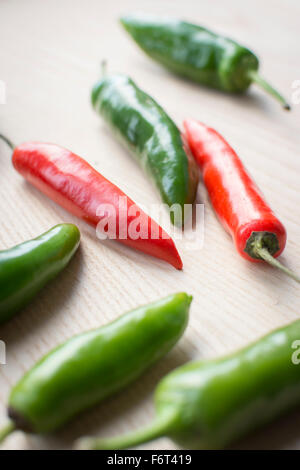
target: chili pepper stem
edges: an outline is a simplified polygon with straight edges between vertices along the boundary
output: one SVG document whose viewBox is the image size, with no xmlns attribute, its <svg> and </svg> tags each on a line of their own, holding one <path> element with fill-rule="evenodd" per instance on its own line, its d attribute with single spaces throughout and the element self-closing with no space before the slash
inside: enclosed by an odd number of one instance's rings
<svg viewBox="0 0 300 470">
<path fill-rule="evenodd" d="M 6 426 L 1 429 L 0 432 L 0 443 L 2 443 L 8 435 L 10 435 L 16 428 L 15 424 L 11 421 L 9 421 Z"/>
<path fill-rule="evenodd" d="M 13 151 L 15 147 L 11 141 L 6 137 L 2 134 L 0 134 L 0 139 L 2 139 L 11 149 Z"/>
<path fill-rule="evenodd" d="M 123 449 L 136 446 L 154 439 L 165 436 L 174 422 L 174 413 L 163 418 L 161 416 L 155 420 L 150 426 L 141 430 L 135 431 L 126 435 L 108 439 L 100 439 L 89 437 L 79 439 L 75 445 L 75 448 L 82 450 L 102 450 Z"/>
<path fill-rule="evenodd" d="M 290 106 L 282 95 L 276 90 L 264 79 L 257 73 L 257 71 L 252 70 L 248 72 L 248 77 L 254 82 L 276 99 L 279 101 L 285 110 L 290 110 L 291 108 Z"/>
<path fill-rule="evenodd" d="M 101 74 L 102 78 L 105 78 L 107 75 L 107 60 L 105 59 L 104 58 L 101 62 Z"/>
<path fill-rule="evenodd" d="M 277 268 L 279 269 L 297 282 L 299 282 L 300 284 L 300 277 L 295 273 L 283 265 L 269 253 L 268 249 L 267 249 L 263 247 L 257 247 L 255 250 L 258 256 L 272 266 Z"/>
</svg>

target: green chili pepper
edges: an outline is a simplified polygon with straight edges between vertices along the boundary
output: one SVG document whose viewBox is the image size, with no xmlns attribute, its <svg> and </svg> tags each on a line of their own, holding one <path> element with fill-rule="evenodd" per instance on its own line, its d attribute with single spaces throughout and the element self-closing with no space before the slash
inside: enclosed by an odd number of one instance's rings
<svg viewBox="0 0 300 470">
<path fill-rule="evenodd" d="M 11 391 L 8 410 L 11 421 L 0 433 L 0 441 L 15 429 L 36 433 L 47 433 L 56 430 L 78 413 L 88 408 L 121 389 L 137 378 L 152 364 L 168 352 L 180 338 L 187 325 L 189 308 L 192 298 L 184 293 L 178 293 L 145 306 L 135 309 L 106 326 L 75 336 L 48 354 L 31 369 Z"/>
<path fill-rule="evenodd" d="M 160 192 L 162 199 L 171 209 L 170 213 L 171 221 L 177 225 L 182 225 L 184 221 L 183 212 L 185 204 L 191 204 L 195 201 L 198 179 L 198 169 L 176 125 L 159 105 L 147 94 L 140 89 L 129 77 L 122 75 L 113 75 L 100 80 L 93 89 L 91 99 L 94 107 L 108 123 L 117 136 L 137 158 L 144 170 L 148 173 Z"/>
<path fill-rule="evenodd" d="M 174 72 L 199 83 L 228 92 L 237 93 L 244 92 L 254 81 L 281 103 L 285 109 L 291 109 L 285 99 L 258 74 L 259 60 L 253 52 L 232 40 L 214 33 L 200 26 L 178 20 L 166 19 L 143 15 L 131 15 L 121 18 L 121 23 L 140 47 L 152 58 Z"/>
<path fill-rule="evenodd" d="M 41 289 L 61 271 L 64 269 L 78 248 L 80 240 L 80 233 L 77 227 L 71 224 L 60 224 L 38 237 L 4 251 L 0 251 L 0 324 L 9 319 L 30 302 Z"/>
<path fill-rule="evenodd" d="M 300 350 L 300 319 L 288 326 L 277 330 L 238 352 L 222 359 L 190 363 L 180 367 L 164 378 L 158 386 L 155 397 L 157 417 L 152 425 L 144 430 L 120 437 L 104 440 L 89 438 L 82 439 L 79 443 L 81 448 L 98 449 L 118 449 L 134 446 L 161 436 L 169 436 L 182 446 L 190 448 L 204 448 L 208 449 L 223 448 L 239 438 L 274 419 L 300 403 L 300 366 L 299 362 Z"/>
</svg>

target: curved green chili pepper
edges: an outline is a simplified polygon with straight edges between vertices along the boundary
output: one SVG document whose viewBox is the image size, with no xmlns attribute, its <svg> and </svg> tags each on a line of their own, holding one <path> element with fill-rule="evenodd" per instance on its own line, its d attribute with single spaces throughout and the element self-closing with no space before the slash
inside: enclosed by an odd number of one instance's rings
<svg viewBox="0 0 300 470">
<path fill-rule="evenodd" d="M 138 377 L 152 364 L 168 352 L 180 338 L 186 328 L 189 308 L 192 298 L 184 293 L 178 293 L 129 312 L 106 326 L 75 336 L 49 353 L 30 370 L 11 391 L 9 402 L 9 414 L 11 421 L 0 433 L 0 441 L 16 428 L 35 433 L 47 433 L 56 430 L 77 414 L 123 388 Z"/>
<path fill-rule="evenodd" d="M 9 319 L 32 300 L 38 292 L 66 266 L 79 246 L 80 238 L 80 233 L 77 227 L 71 224 L 61 224 L 54 227 L 40 236 L 32 240 L 26 242 L 4 251 L 0 251 L 0 324 Z"/>
<path fill-rule="evenodd" d="M 140 89 L 136 85 L 129 77 L 122 75 L 115 75 L 102 78 L 92 90 L 92 103 L 94 107 L 109 124 L 111 128 L 132 153 L 136 155 L 140 163 L 154 181 L 161 195 L 163 201 L 171 208 L 170 214 L 172 222 L 178 225 L 182 225 L 184 204 L 191 204 L 195 201 L 198 179 L 198 170 L 194 160 L 178 129 L 175 124 L 160 106 L 147 94 Z"/>
<path fill-rule="evenodd" d="M 134 446 L 158 437 L 167 435 L 183 446 L 190 448 L 203 448 L 207 449 L 222 448 L 257 428 L 271 421 L 300 403 L 300 320 L 269 334 L 246 348 L 222 359 L 190 363 L 180 367 L 163 379 L 157 387 L 155 398 L 157 416 L 153 424 L 144 430 L 133 433 L 123 437 L 104 440 L 88 438 L 80 441 L 80 447 L 94 449 L 117 449 Z"/>
<path fill-rule="evenodd" d="M 214 33 L 200 26 L 179 20 L 165 19 L 144 15 L 131 15 L 121 18 L 121 23 L 140 47 L 152 58 L 174 72 L 180 75 L 202 84 L 228 92 L 240 93 L 245 91 L 254 81 L 280 102 L 286 110 L 290 108 L 285 99 L 258 74 L 259 60 L 253 52 L 232 40 Z"/>
</svg>

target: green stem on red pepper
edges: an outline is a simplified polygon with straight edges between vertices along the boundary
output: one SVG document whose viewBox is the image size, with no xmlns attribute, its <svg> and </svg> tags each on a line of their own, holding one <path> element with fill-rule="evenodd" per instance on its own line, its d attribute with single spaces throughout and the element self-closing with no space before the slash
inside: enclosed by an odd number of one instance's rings
<svg viewBox="0 0 300 470">
<path fill-rule="evenodd" d="M 11 149 L 13 151 L 15 147 L 11 141 L 7 137 L 2 134 L 0 134 L 0 139 L 4 141 Z"/>
<path fill-rule="evenodd" d="M 253 251 L 258 257 L 266 262 L 273 267 L 274 267 L 280 270 L 293 279 L 297 282 L 300 283 L 300 277 L 295 273 L 286 267 L 270 254 L 269 250 L 262 245 L 261 240 L 257 240 L 254 247 L 253 246 Z"/>
<path fill-rule="evenodd" d="M 224 228 L 231 234 L 238 252 L 245 259 L 256 262 L 263 261 L 279 269 L 299 283 L 300 277 L 274 259 L 281 254 L 285 247 L 286 241 L 286 231 L 283 225 L 270 208 L 252 179 L 247 172 L 237 154 L 217 131 L 193 119 L 188 119 L 184 123 L 187 139 L 193 154 L 203 174 L 203 180 L 214 208 Z"/>
</svg>

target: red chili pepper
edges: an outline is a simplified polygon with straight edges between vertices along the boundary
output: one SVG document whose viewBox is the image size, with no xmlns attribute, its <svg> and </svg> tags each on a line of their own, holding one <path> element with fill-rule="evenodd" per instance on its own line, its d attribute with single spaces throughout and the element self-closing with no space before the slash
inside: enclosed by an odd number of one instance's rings
<svg viewBox="0 0 300 470">
<path fill-rule="evenodd" d="M 184 125 L 188 142 L 194 156 L 202 171 L 204 183 L 208 192 L 213 206 L 223 226 L 231 235 L 235 243 L 237 250 L 242 257 L 254 262 L 258 262 L 263 260 L 280 269 L 300 283 L 300 278 L 280 263 L 274 258 L 280 255 L 286 245 L 286 232 L 284 226 L 275 216 L 263 197 L 256 185 L 247 172 L 238 156 L 221 135 L 214 130 L 195 120 L 185 120 Z"/>
<path fill-rule="evenodd" d="M 96 227 L 103 218 L 114 217 L 116 239 L 124 244 L 170 263 L 177 269 L 182 269 L 182 262 L 177 250 L 173 241 L 164 230 L 149 217 L 128 197 L 115 185 L 105 178 L 83 159 L 69 151 L 57 145 L 42 143 L 29 142 L 21 145 L 14 149 L 12 160 L 15 168 L 27 180 L 57 203 L 73 214 L 88 222 L 92 226 Z M 137 223 L 136 232 L 139 231 L 140 236 L 136 238 L 136 233 L 132 236 L 130 230 L 131 223 Z M 125 233 L 119 222 L 125 218 Z M 125 208 L 121 204 L 125 199 L 127 204 Z M 98 212 L 101 206 L 105 211 Z"/>
</svg>

